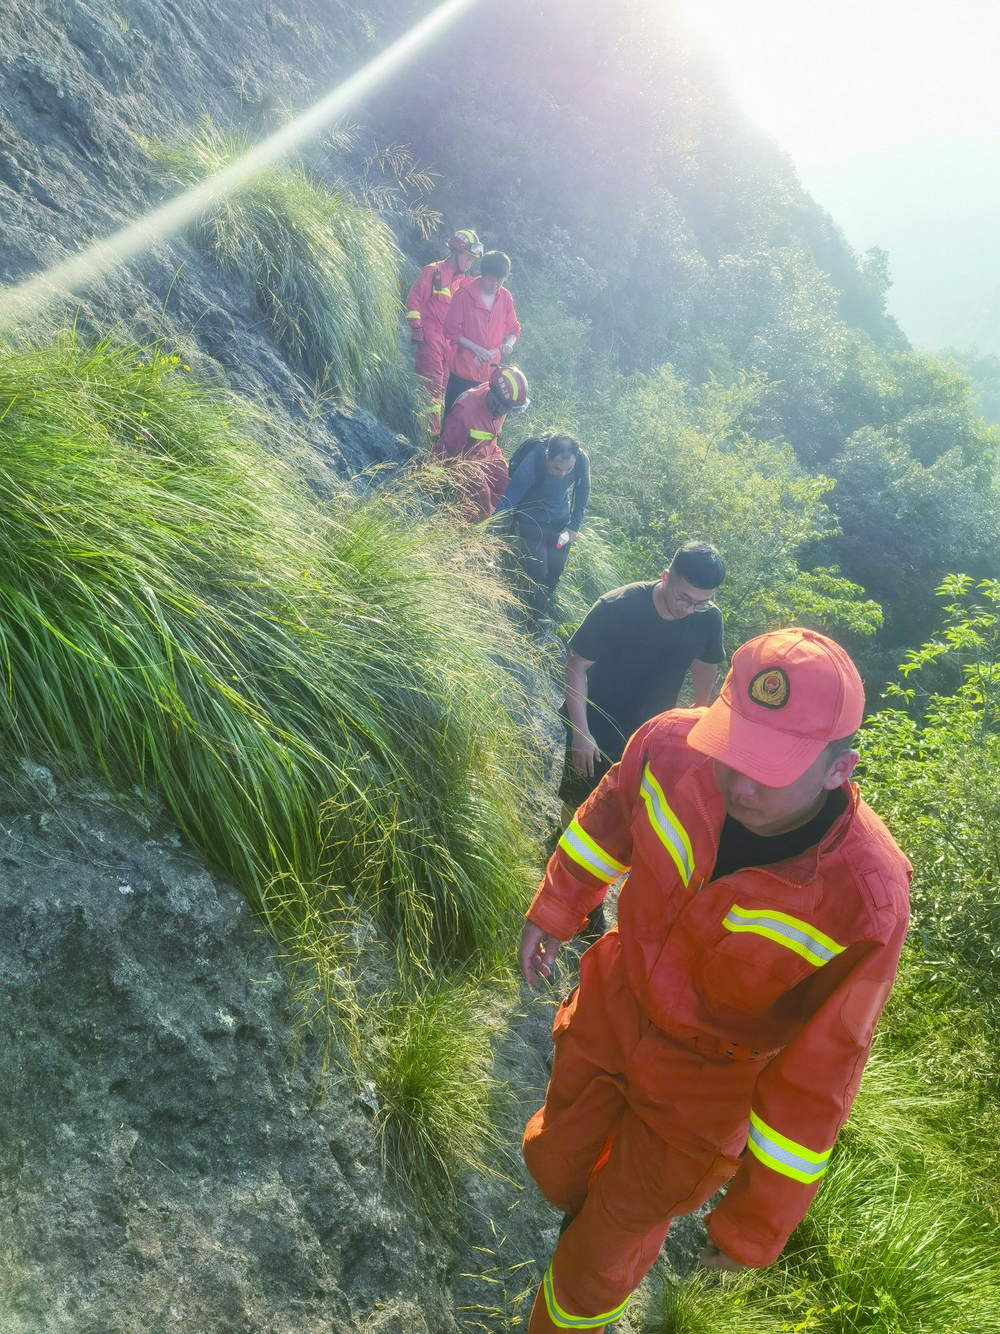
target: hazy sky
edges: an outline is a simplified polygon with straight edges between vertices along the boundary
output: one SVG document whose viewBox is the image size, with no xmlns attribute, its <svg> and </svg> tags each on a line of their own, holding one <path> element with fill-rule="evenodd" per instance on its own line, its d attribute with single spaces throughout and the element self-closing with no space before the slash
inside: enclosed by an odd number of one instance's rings
<svg viewBox="0 0 1000 1334">
<path fill-rule="evenodd" d="M 1000 5 L 982 0 L 674 0 L 689 24 L 706 34 L 728 68 L 733 86 L 746 112 L 803 166 L 828 163 L 932 135 L 1000 139 L 1000 105 L 996 69 L 1000 45 Z"/>
</svg>

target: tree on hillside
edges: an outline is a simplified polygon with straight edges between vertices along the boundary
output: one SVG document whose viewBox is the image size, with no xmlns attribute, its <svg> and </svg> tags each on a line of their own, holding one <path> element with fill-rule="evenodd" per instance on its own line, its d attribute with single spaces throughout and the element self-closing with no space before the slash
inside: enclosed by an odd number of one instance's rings
<svg viewBox="0 0 1000 1334">
<path fill-rule="evenodd" d="M 965 467 L 960 446 L 942 454 L 929 467 L 918 461 L 888 429 L 856 431 L 834 468 L 836 483 L 832 502 L 842 530 L 829 547 L 842 569 L 885 606 L 887 627 L 895 644 L 917 643 L 926 636 L 934 613 L 933 587 L 950 570 L 964 570 L 976 577 L 996 577 L 1000 572 L 1000 525 L 994 493 L 984 484 L 980 469 Z"/>
<path fill-rule="evenodd" d="M 739 423 L 767 387 L 767 380 L 745 377 L 729 388 L 711 382 L 697 391 L 687 388 L 667 367 L 652 376 L 634 376 L 624 380 L 591 452 L 595 489 L 591 507 L 619 532 L 634 568 L 647 578 L 659 574 L 680 542 L 694 537 L 713 541 L 725 555 L 728 571 L 723 597 L 730 642 L 737 643 L 768 626 L 803 622 L 866 637 L 882 623 L 880 607 L 864 598 L 863 591 L 829 568 L 805 574 L 800 567 L 818 541 L 831 536 L 837 528 L 822 499 L 832 484 L 827 479 L 805 475 L 789 448 L 748 436 Z"/>
</svg>

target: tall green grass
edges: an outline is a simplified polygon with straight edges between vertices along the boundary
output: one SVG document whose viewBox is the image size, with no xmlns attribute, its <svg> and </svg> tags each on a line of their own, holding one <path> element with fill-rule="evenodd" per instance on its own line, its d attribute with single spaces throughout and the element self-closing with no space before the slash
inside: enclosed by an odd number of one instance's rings
<svg viewBox="0 0 1000 1334">
<path fill-rule="evenodd" d="M 374 212 L 357 204 L 346 192 L 325 188 L 299 164 L 268 166 L 205 212 L 194 225 L 194 238 L 223 270 L 246 284 L 257 308 L 278 343 L 312 383 L 317 395 L 363 406 L 396 429 L 414 436 L 418 392 L 416 379 L 398 351 L 400 254 L 390 229 Z M 192 185 L 227 168 L 250 151 L 250 144 L 239 135 L 222 133 L 206 118 L 197 133 L 180 146 L 168 147 L 145 140 L 143 145 L 185 185 Z"/>
<path fill-rule="evenodd" d="M 52 347 L 3 349 L 0 379 L 0 754 L 9 765 L 26 752 L 164 796 L 190 840 L 235 877 L 279 932 L 305 938 L 317 923 L 314 904 L 340 904 L 365 915 L 409 969 L 492 964 L 512 942 L 531 887 L 533 850 L 523 834 L 522 803 L 533 782 L 531 746 L 516 718 L 520 706 L 505 666 L 520 650 L 504 614 L 503 594 L 467 530 L 440 512 L 423 517 L 382 490 L 361 506 L 348 497 L 322 512 L 243 437 L 227 404 L 194 385 L 182 366 L 156 348 L 85 347 L 68 334 Z"/>
<path fill-rule="evenodd" d="M 993 1232 L 980 1217 L 964 1209 L 948 1178 L 932 1171 L 917 1178 L 903 1171 L 887 1171 L 885 1163 L 865 1153 L 839 1153 L 805 1220 L 775 1266 L 722 1280 L 705 1273 L 666 1291 L 650 1330 L 656 1334 L 707 1334 L 711 1331 L 737 1331 L 741 1334 L 782 1334 L 791 1330 L 823 1334 L 994 1334 L 1000 1327 L 1000 1285 Z"/>
<path fill-rule="evenodd" d="M 422 1200 L 437 1224 L 452 1223 L 460 1173 L 469 1167 L 491 1171 L 503 1153 L 493 1114 L 501 1091 L 494 1072 L 491 1039 L 496 1022 L 491 1016 L 499 995 L 469 981 L 439 981 L 416 991 L 407 989 L 373 998 L 364 1033 L 364 1048 L 355 1053 L 356 1066 L 364 1073 L 377 1104 L 375 1123 L 386 1167 Z"/>
</svg>

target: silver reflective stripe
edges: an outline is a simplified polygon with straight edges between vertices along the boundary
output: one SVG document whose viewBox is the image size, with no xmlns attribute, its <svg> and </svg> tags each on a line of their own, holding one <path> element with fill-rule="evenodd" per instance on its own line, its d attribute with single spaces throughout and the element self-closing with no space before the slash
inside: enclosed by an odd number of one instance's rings
<svg viewBox="0 0 1000 1334">
<path fill-rule="evenodd" d="M 773 909 L 752 910 L 733 903 L 723 923 L 727 930 L 734 932 L 748 932 L 764 936 L 793 951 L 816 966 L 822 966 L 841 953 L 845 948 L 810 924 Z"/>
<path fill-rule="evenodd" d="M 817 1180 L 825 1173 L 833 1148 L 818 1153 L 782 1135 L 770 1127 L 755 1113 L 751 1112 L 748 1148 L 764 1164 L 780 1174 L 807 1184 Z"/>
<path fill-rule="evenodd" d="M 685 885 L 689 884 L 694 868 L 694 859 L 690 841 L 685 828 L 678 817 L 671 809 L 647 762 L 644 773 L 640 791 L 646 807 L 651 826 L 675 863 Z"/>
<path fill-rule="evenodd" d="M 550 1319 L 558 1327 L 568 1329 L 601 1329 L 607 1324 L 620 1318 L 623 1314 L 631 1298 L 631 1294 L 615 1309 L 604 1314 L 593 1316 L 574 1316 L 562 1310 L 555 1297 L 551 1262 L 543 1280 L 543 1289 L 546 1305 Z"/>
<path fill-rule="evenodd" d="M 560 839 L 559 845 L 568 856 L 586 870 L 604 883 L 610 883 L 617 879 L 629 869 L 627 865 L 619 862 L 597 844 L 574 818 Z"/>
</svg>

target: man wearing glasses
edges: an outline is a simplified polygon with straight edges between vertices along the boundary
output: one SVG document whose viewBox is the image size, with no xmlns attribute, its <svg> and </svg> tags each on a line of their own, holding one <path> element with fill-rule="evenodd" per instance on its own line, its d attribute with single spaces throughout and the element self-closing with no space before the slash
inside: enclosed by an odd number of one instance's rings
<svg viewBox="0 0 1000 1334">
<path fill-rule="evenodd" d="M 595 603 L 570 641 L 565 673 L 566 699 L 562 715 L 567 726 L 567 752 L 559 796 L 570 814 L 582 803 L 620 756 L 631 734 L 655 715 L 674 707 L 685 676 L 690 671 L 695 707 L 709 705 L 716 682 L 718 664 L 724 660 L 722 615 L 712 600 L 726 573 L 720 552 L 707 541 L 691 541 L 680 547 L 659 580 L 634 583 L 605 594 Z"/>
</svg>

